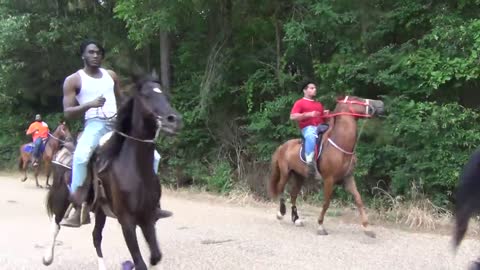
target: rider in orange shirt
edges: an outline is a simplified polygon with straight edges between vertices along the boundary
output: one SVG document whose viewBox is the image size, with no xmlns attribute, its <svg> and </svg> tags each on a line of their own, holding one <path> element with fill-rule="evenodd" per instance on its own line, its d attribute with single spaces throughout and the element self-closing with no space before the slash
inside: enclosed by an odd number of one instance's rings
<svg viewBox="0 0 480 270">
<path fill-rule="evenodd" d="M 43 143 L 45 143 L 48 137 L 49 131 L 48 125 L 44 122 L 43 122 L 40 114 L 35 115 L 35 122 L 31 123 L 27 131 L 26 132 L 27 135 L 32 135 L 34 146 L 32 153 L 32 165 L 34 166 L 38 166 L 38 161 L 40 157 L 41 148 Z"/>
</svg>

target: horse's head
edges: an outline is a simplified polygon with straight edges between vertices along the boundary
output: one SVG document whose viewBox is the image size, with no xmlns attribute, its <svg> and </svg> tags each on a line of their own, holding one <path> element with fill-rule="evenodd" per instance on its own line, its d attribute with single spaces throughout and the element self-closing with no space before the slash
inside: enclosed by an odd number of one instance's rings
<svg viewBox="0 0 480 270">
<path fill-rule="evenodd" d="M 73 137 L 65 121 L 61 121 L 57 127 L 52 134 L 55 138 L 57 138 L 61 140 L 69 141 L 73 141 Z"/>
<path fill-rule="evenodd" d="M 350 114 L 357 117 L 370 117 L 382 115 L 384 114 L 384 105 L 383 101 L 379 100 L 369 99 L 360 98 L 355 96 L 345 96 L 337 99 L 337 105 L 334 113 L 341 113 Z"/>
<path fill-rule="evenodd" d="M 155 74 L 144 78 L 136 82 L 137 90 L 136 97 L 139 99 L 143 106 L 142 114 L 143 113 L 145 119 L 154 119 L 157 123 L 159 130 L 167 134 L 174 135 L 182 128 L 182 117 L 176 110 L 172 108 L 169 102 L 167 94 L 162 88 Z"/>
</svg>

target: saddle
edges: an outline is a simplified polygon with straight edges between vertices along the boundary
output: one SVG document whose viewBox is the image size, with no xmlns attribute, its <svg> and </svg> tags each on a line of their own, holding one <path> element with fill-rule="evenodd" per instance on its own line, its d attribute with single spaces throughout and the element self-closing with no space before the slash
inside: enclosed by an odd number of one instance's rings
<svg viewBox="0 0 480 270">
<path fill-rule="evenodd" d="M 90 209 L 94 209 L 101 207 L 104 213 L 111 218 L 117 218 L 108 204 L 108 201 L 103 183 L 99 175 L 108 167 L 109 163 L 107 160 L 101 158 L 99 151 L 103 144 L 110 138 L 111 134 L 107 133 L 104 137 L 102 137 L 100 145 L 95 149 L 93 154 L 89 161 L 87 178 L 84 184 L 79 189 L 83 198 L 86 198 L 87 206 Z M 72 168 L 73 156 L 74 148 L 70 147 L 62 147 L 54 156 L 51 162 L 71 170 Z"/>
</svg>

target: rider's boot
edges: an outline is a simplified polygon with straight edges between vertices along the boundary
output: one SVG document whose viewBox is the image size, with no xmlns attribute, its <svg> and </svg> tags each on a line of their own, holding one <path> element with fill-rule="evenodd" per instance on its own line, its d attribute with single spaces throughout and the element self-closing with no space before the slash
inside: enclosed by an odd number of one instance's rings
<svg viewBox="0 0 480 270">
<path fill-rule="evenodd" d="M 314 160 L 314 153 L 312 153 L 306 156 L 306 160 L 308 168 L 307 175 L 307 180 L 312 180 L 315 178 L 316 170 Z"/>
<path fill-rule="evenodd" d="M 84 211 L 88 209 L 88 206 L 84 205 L 80 207 L 76 207 L 74 213 L 70 216 L 62 220 L 61 224 L 62 226 L 71 227 L 80 227 L 81 225 L 90 224 L 90 217 L 88 211 Z M 83 221 L 82 220 L 82 215 L 84 216 Z"/>
<path fill-rule="evenodd" d="M 87 192 L 83 185 L 70 195 L 70 200 L 76 207 L 76 211 L 72 216 L 68 218 L 63 220 L 61 225 L 72 227 L 80 227 L 81 225 L 90 223 L 89 216 L 89 208 L 86 202 Z"/>
<path fill-rule="evenodd" d="M 156 220 L 163 218 L 166 218 L 171 216 L 174 214 L 170 211 L 166 210 L 162 210 L 160 206 L 160 204 L 158 204 L 156 209 L 155 212 L 155 216 Z"/>
</svg>

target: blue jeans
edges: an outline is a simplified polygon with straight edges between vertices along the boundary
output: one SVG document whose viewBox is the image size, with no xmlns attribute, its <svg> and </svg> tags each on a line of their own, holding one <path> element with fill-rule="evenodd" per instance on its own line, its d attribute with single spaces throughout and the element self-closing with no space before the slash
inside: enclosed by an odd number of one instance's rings
<svg viewBox="0 0 480 270">
<path fill-rule="evenodd" d="M 43 139 L 41 138 L 37 138 L 34 142 L 34 146 L 32 152 L 32 156 L 33 154 L 34 159 L 38 160 L 40 157 L 41 147 L 42 149 Z"/>
<path fill-rule="evenodd" d="M 90 159 L 102 136 L 111 131 L 111 129 L 108 121 L 99 119 L 88 119 L 85 123 L 85 127 L 82 135 L 78 141 L 73 157 L 72 168 L 72 181 L 70 189 L 71 193 L 75 192 L 85 182 L 87 175 L 87 167 Z M 154 171 L 157 175 L 160 159 L 160 154 L 155 150 L 154 157 Z"/>
<path fill-rule="evenodd" d="M 305 154 L 307 163 L 311 163 L 313 161 L 314 157 L 314 150 L 317 137 L 317 126 L 310 125 L 312 126 L 307 126 L 302 129 L 301 131 L 303 136 L 305 140 Z"/>
</svg>

